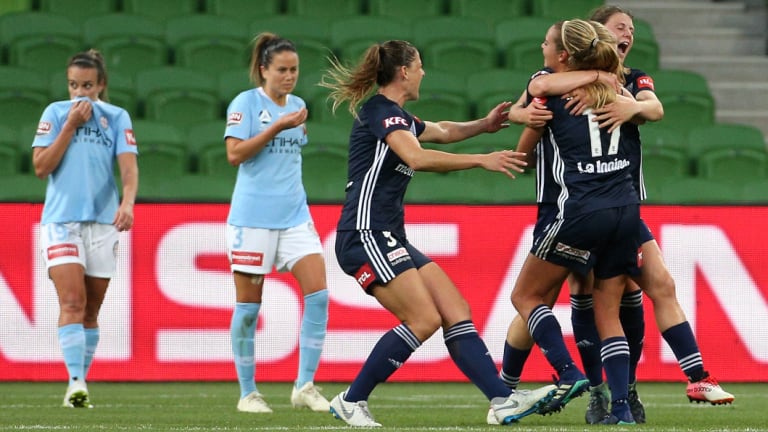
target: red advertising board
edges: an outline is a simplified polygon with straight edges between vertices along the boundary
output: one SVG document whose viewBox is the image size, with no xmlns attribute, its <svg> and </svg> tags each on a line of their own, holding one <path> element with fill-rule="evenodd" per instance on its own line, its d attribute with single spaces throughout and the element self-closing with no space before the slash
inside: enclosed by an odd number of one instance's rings
<svg viewBox="0 0 768 432">
<path fill-rule="evenodd" d="M 224 227 L 228 204 L 142 204 L 136 206 L 136 226 L 128 233 L 122 233 L 117 274 L 110 286 L 100 319 L 102 336 L 89 380 L 146 381 L 236 380 L 229 339 L 229 323 L 235 292 L 224 250 Z M 658 240 L 676 284 L 678 298 L 698 338 L 706 368 L 723 381 L 768 381 L 768 268 L 764 265 L 768 251 L 768 207 L 718 207 L 644 206 L 642 214 Z M 506 328 L 515 313 L 508 297 L 529 247 L 535 206 L 441 206 L 411 205 L 406 210 L 409 240 L 445 269 L 470 302 L 476 326 L 498 362 L 501 356 Z M 67 379 L 56 338 L 58 310 L 55 290 L 45 273 L 38 249 L 37 233 L 41 208 L 40 204 L 0 204 L 0 358 L 0 381 Z M 327 336 L 317 381 L 347 381 L 353 378 L 376 340 L 397 322 L 359 289 L 354 279 L 342 273 L 335 261 L 333 246 L 339 205 L 323 205 L 310 208 L 325 249 L 330 297 L 330 316 Z M 302 306 L 300 291 L 288 273 L 268 276 L 256 338 L 257 376 L 260 381 L 294 381 L 298 358 L 298 335 Z M 435 334 L 391 379 L 399 381 L 465 381 L 443 346 L 441 334 Z M 655 325 L 652 302 L 645 298 L 646 328 L 645 350 L 638 370 L 639 380 L 678 381 L 685 379 Z M 522 377 L 528 381 L 549 381 L 552 371 L 538 351 L 533 352 Z M 554 309 L 574 358 L 578 358 L 571 332 L 567 294 L 563 293 Z"/>
</svg>

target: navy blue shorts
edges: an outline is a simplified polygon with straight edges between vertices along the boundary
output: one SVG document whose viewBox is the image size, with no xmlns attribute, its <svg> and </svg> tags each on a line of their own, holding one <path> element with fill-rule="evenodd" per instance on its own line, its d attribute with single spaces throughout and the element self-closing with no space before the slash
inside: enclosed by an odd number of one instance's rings
<svg viewBox="0 0 768 432">
<path fill-rule="evenodd" d="M 641 218 L 640 221 L 638 239 L 639 245 L 645 244 L 646 242 L 654 240 L 654 236 L 645 222 Z"/>
<path fill-rule="evenodd" d="M 625 274 L 637 274 L 638 228 L 640 224 L 638 205 L 626 206 L 599 210 L 571 218 L 561 219 L 553 212 L 540 213 L 537 223 L 542 225 L 534 228 L 535 235 L 531 253 L 544 260 L 566 268 L 581 275 L 586 275 L 593 269 L 596 278 L 606 279 Z"/>
<path fill-rule="evenodd" d="M 389 232 L 364 230 L 362 231 L 338 231 L 335 244 L 335 250 L 338 263 L 345 273 L 355 278 L 359 285 L 370 295 L 370 290 L 375 284 L 385 285 L 398 275 L 412 268 L 418 269 L 433 261 L 417 249 L 405 239 L 401 239 Z"/>
</svg>

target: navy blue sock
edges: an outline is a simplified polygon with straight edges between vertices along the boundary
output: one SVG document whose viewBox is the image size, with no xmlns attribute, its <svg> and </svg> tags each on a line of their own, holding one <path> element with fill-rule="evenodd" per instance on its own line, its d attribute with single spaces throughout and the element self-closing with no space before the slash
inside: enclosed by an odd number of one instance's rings
<svg viewBox="0 0 768 432">
<path fill-rule="evenodd" d="M 633 384 L 637 380 L 636 376 L 637 366 L 641 358 L 644 341 L 644 336 L 645 326 L 643 304 L 643 295 L 641 289 L 622 296 L 620 311 L 620 320 L 628 343 L 630 356 L 629 361 L 629 382 Z"/>
<path fill-rule="evenodd" d="M 584 371 L 592 386 L 599 386 L 603 381 L 603 367 L 600 354 L 600 340 L 595 323 L 592 295 L 570 295 L 571 311 L 571 318 L 574 336 L 579 353 L 581 358 Z"/>
<path fill-rule="evenodd" d="M 611 337 L 602 341 L 601 354 L 604 367 L 613 402 L 614 401 L 626 401 L 628 397 L 629 371 L 629 349 L 626 338 L 620 337 Z"/>
<path fill-rule="evenodd" d="M 457 366 L 480 390 L 488 400 L 498 397 L 508 397 L 512 392 L 500 379 L 494 362 L 485 344 L 479 336 L 473 322 L 468 320 L 457 323 L 444 332 L 444 340 L 452 359 Z"/>
<path fill-rule="evenodd" d="M 370 394 L 378 384 L 387 380 L 410 356 L 421 344 L 418 339 L 405 324 L 401 324 L 384 334 L 373 348 L 362 368 L 348 390 L 344 399 L 352 402 L 363 401 L 367 400 Z"/>
<path fill-rule="evenodd" d="M 516 389 L 520 381 L 523 368 L 531 350 L 530 348 L 526 349 L 519 349 L 512 346 L 505 342 L 502 363 L 502 368 L 500 374 L 502 380 L 506 386 L 512 389 Z"/>
<path fill-rule="evenodd" d="M 530 315 L 527 323 L 529 332 L 540 348 L 550 364 L 557 372 L 561 380 L 572 381 L 583 378 L 582 374 L 576 367 L 565 345 L 562 334 L 561 328 L 556 318 L 548 306 L 542 304 L 533 309 Z"/>
<path fill-rule="evenodd" d="M 689 323 L 686 321 L 668 329 L 662 333 L 664 339 L 670 347 L 675 355 L 682 370 L 691 382 L 695 382 L 703 379 L 706 375 L 703 365 L 703 361 L 696 340 Z"/>
</svg>

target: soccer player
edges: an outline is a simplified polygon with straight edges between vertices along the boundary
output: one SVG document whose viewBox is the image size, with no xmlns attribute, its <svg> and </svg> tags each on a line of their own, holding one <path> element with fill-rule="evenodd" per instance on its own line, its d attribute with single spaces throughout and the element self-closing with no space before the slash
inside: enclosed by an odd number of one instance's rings
<svg viewBox="0 0 768 432">
<path fill-rule="evenodd" d="M 658 244 L 642 220 L 639 230 L 642 258 L 641 274 L 629 280 L 622 299 L 621 318 L 629 342 L 631 355 L 629 401 L 635 421 L 645 423 L 645 410 L 637 394 L 635 371 L 640 358 L 644 336 L 644 323 L 641 292 L 645 292 L 653 302 L 657 326 L 678 360 L 681 369 L 688 378 L 687 394 L 690 401 L 724 404 L 733 402 L 734 396 L 724 390 L 706 370 L 694 335 L 676 298 L 674 281 L 665 265 Z M 625 87 L 615 101 L 594 112 L 601 127 L 608 127 L 611 131 L 621 126 L 623 136 L 637 141 L 639 145 L 630 147 L 638 151 L 633 156 L 637 161 L 632 172 L 636 190 L 642 200 L 646 195 L 641 171 L 640 134 L 637 126 L 647 121 L 659 121 L 663 115 L 663 107 L 653 91 L 653 79 L 639 69 L 626 69 L 625 74 Z M 585 416 L 587 423 L 597 423 L 607 415 L 608 392 L 602 380 L 602 372 L 592 309 L 591 282 L 572 274 L 570 281 L 573 326 L 582 360 L 591 384 L 589 405 Z M 624 62 L 633 44 L 633 16 L 630 12 L 617 6 L 605 5 L 592 12 L 591 19 L 604 24 L 616 36 L 618 52 Z M 528 89 L 535 95 L 566 93 L 594 79 L 590 71 L 576 71 L 554 74 L 541 74 Z M 505 357 L 501 374 L 512 383 L 518 380 L 527 352 L 524 342 L 505 347 L 510 355 Z M 533 103 L 522 109 L 519 102 L 510 112 L 510 119 L 515 122 L 538 125 L 552 113 Z M 573 92 L 570 106 L 575 114 L 581 114 L 585 106 L 579 92 Z"/>
<path fill-rule="evenodd" d="M 111 278 L 115 272 L 119 233 L 130 229 L 134 222 L 134 204 L 138 185 L 137 148 L 130 117 L 124 109 L 108 103 L 107 88 L 108 79 L 102 55 L 96 49 L 78 53 L 69 59 L 66 70 L 70 100 L 54 102 L 44 109 L 33 143 L 33 163 L 36 176 L 48 180 L 40 230 L 42 254 L 48 274 L 56 289 L 59 303 L 58 338 L 69 380 L 62 406 L 73 408 L 92 408 L 86 380 L 100 336 L 98 317 Z M 115 158 L 119 166 L 122 188 L 122 200 L 113 177 Z"/>
<path fill-rule="evenodd" d="M 299 338 L 299 371 L 290 397 L 293 407 L 307 407 L 313 411 L 328 412 L 330 404 L 313 383 L 325 338 L 328 315 L 328 295 L 322 246 L 309 211 L 302 181 L 301 148 L 307 144 L 305 122 L 308 113 L 304 101 L 292 93 L 299 77 L 299 57 L 293 42 L 271 33 L 261 33 L 254 39 L 250 67 L 250 76 L 256 87 L 242 92 L 233 99 L 227 110 L 227 122 L 224 137 L 229 163 L 239 167 L 227 222 L 226 241 L 236 292 L 236 301 L 231 320 L 231 340 L 235 366 L 240 386 L 239 412 L 268 413 L 273 412 L 256 387 L 254 341 L 266 275 L 275 267 L 279 271 L 290 271 L 298 282 L 304 296 L 304 309 Z"/>
<path fill-rule="evenodd" d="M 511 171 L 520 172 L 525 163 L 517 159 L 523 155 L 510 151 L 500 151 L 487 154 L 455 154 L 422 148 L 420 142 L 451 143 L 483 133 L 494 133 L 506 126 L 508 103 L 499 104 L 482 119 L 467 122 L 423 121 L 403 109 L 406 102 L 418 99 L 420 84 L 425 75 L 418 50 L 407 41 L 391 40 L 368 48 L 358 65 L 350 69 L 335 61 L 320 84 L 331 89 L 334 110 L 347 101 L 354 118 L 350 139 L 346 198 L 337 227 L 336 257 L 344 272 L 356 279 L 365 293 L 372 296 L 401 322 L 380 338 L 350 387 L 332 399 L 331 410 L 335 416 L 352 426 L 379 427 L 368 409 L 367 399 L 376 386 L 390 377 L 426 339 L 442 326 L 446 345 L 453 360 L 459 368 L 488 398 L 499 422 L 509 423 L 532 413 L 549 398 L 554 385 L 528 392 L 515 392 L 505 386 L 499 378 L 494 364 L 472 321 L 469 306 L 449 277 L 437 264 L 409 243 L 404 227 L 404 197 L 407 186 L 416 171 L 444 172 L 479 167 L 515 178 Z M 374 94 L 357 110 L 358 105 L 375 89 Z"/>
<path fill-rule="evenodd" d="M 619 304 L 627 276 L 636 270 L 636 227 L 639 222 L 638 201 L 629 172 L 632 161 L 629 148 L 633 143 L 623 139 L 619 131 L 600 130 L 591 111 L 615 101 L 617 88 L 600 81 L 600 70 L 618 75 L 622 70 L 613 35 L 602 25 L 581 20 L 572 20 L 555 24 L 548 31 L 542 46 L 546 66 L 558 65 L 573 70 L 593 69 L 591 80 L 583 88 L 593 102 L 584 116 L 571 116 L 565 97 L 543 98 L 536 101 L 551 112 L 552 118 L 545 123 L 545 128 L 525 129 L 520 141 L 536 142 L 543 137 L 536 156 L 539 215 L 534 233 L 534 244 L 513 289 L 512 301 L 529 332 L 559 375 L 558 392 L 540 413 L 556 412 L 573 398 L 585 390 L 589 382 L 576 367 L 565 347 L 559 325 L 550 309 L 560 287 L 571 271 L 584 276 L 593 271 L 595 280 L 595 319 L 600 338 L 602 356 L 611 389 L 615 392 L 611 416 L 603 421 L 607 423 L 634 423 L 627 401 L 629 348 L 619 320 Z M 505 356 L 509 358 L 509 347 L 505 347 Z"/>
</svg>

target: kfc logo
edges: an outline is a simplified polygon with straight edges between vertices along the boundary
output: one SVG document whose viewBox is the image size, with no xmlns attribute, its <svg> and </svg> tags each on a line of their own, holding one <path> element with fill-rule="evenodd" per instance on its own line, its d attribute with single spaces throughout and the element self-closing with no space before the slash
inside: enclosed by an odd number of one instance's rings
<svg viewBox="0 0 768 432">
<path fill-rule="evenodd" d="M 384 119 L 383 123 L 385 128 L 389 128 L 396 125 L 402 125 L 407 127 L 409 126 L 407 122 L 404 118 L 400 117 L 389 117 L 391 118 Z"/>
<path fill-rule="evenodd" d="M 654 90 L 654 85 L 653 80 L 651 77 L 647 76 L 642 76 L 637 80 L 638 86 L 638 88 L 643 89 L 647 89 Z"/>
</svg>

